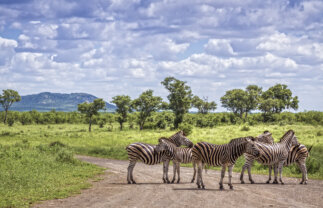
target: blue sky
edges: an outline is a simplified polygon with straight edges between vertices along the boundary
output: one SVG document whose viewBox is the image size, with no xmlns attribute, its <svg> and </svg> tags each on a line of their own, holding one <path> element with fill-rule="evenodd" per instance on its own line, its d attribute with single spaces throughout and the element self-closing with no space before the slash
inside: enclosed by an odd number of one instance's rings
<svg viewBox="0 0 323 208">
<path fill-rule="evenodd" d="M 299 111 L 310 110 L 323 110 L 323 1 L 279 0 L 219 0 L 215 1 L 167 0 L 148 1 L 144 0 L 30 0 L 0 0 L 0 89 L 15 89 L 22 95 L 31 94 L 47 91 L 64 93 L 79 92 L 89 93 L 109 101 L 116 95 L 126 94 L 136 99 L 144 90 L 153 89 L 155 95 L 162 96 L 165 100 L 168 93 L 160 83 L 168 75 L 187 82 L 194 94 L 200 97 L 207 97 L 218 104 L 218 111 L 223 111 L 219 100 L 228 89 L 243 88 L 250 84 L 256 84 L 265 90 L 278 83 L 287 84 L 294 94 L 299 97 L 300 103 Z"/>
</svg>

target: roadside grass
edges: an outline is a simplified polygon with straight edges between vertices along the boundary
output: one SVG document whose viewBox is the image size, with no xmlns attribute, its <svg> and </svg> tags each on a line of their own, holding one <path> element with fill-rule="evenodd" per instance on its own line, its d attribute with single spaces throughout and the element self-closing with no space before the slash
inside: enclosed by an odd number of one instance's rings
<svg viewBox="0 0 323 208">
<path fill-rule="evenodd" d="M 177 130 L 145 130 L 131 129 L 119 130 L 116 122 L 113 129 L 93 127 L 92 132 L 87 132 L 88 124 L 28 125 L 15 124 L 11 127 L 0 124 L 1 165 L 0 182 L 0 206 L 26 206 L 30 203 L 40 200 L 63 197 L 77 192 L 82 188 L 87 187 L 86 179 L 102 171 L 100 168 L 79 162 L 68 162 L 70 154 L 74 153 L 108 158 L 127 160 L 127 153 L 124 147 L 134 142 L 157 144 L 158 138 L 164 136 L 169 137 Z M 193 128 L 192 134 L 187 137 L 195 143 L 202 141 L 218 144 L 228 143 L 231 139 L 244 136 L 256 136 L 269 129 L 277 143 L 287 130 L 293 129 L 300 142 L 308 147 L 313 146 L 307 161 L 308 174 L 310 179 L 323 179 L 323 126 L 317 126 L 301 124 L 288 125 L 274 124 L 266 125 L 261 124 L 244 127 L 246 125 L 225 125 L 212 128 Z M 283 169 L 283 176 L 302 177 L 298 167 L 292 166 Z M 255 162 L 252 172 L 254 174 L 268 174 L 267 168 Z M 241 156 L 235 165 L 234 172 L 240 172 L 245 159 Z M 48 147 L 53 142 L 60 142 L 67 147 Z M 62 159 L 65 163 L 57 160 L 58 156 Z M 60 148 L 54 151 L 50 149 Z"/>
<path fill-rule="evenodd" d="M 90 187 L 89 179 L 103 172 L 103 168 L 74 159 L 72 150 L 67 147 L 63 147 L 58 145 L 49 146 L 48 144 L 43 144 L 34 146 L 25 139 L 17 142 L 10 141 L 11 145 L 5 144 L 0 144 L 0 207 L 28 207 L 32 204 L 38 201 L 59 198 L 64 198 L 73 194 L 79 193 L 81 189 Z"/>
</svg>

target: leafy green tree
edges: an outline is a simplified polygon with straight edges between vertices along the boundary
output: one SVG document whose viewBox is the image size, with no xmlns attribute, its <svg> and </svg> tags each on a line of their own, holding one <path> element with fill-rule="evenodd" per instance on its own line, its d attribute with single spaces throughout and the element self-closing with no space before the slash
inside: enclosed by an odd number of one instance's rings
<svg viewBox="0 0 323 208">
<path fill-rule="evenodd" d="M 157 96 L 153 96 L 153 90 L 148 90 L 144 92 L 138 98 L 132 101 L 132 105 L 130 106 L 134 107 L 132 108 L 139 112 L 138 117 L 138 123 L 141 131 L 143 128 L 146 120 L 150 115 L 151 117 L 152 112 L 154 112 L 162 108 L 162 98 Z"/>
<path fill-rule="evenodd" d="M 275 113 L 280 113 L 285 109 L 286 109 L 293 108 L 291 109 L 297 110 L 299 101 L 297 96 L 293 97 L 292 98 L 292 93 L 290 89 L 288 89 L 287 85 L 281 84 L 276 84 L 275 86 L 271 87 L 266 91 L 262 94 L 259 109 L 266 114 Z"/>
<path fill-rule="evenodd" d="M 258 85 L 248 85 L 246 89 L 246 101 L 245 114 L 245 118 L 247 118 L 248 114 L 249 113 L 253 110 L 255 110 L 257 109 L 259 105 L 262 92 L 262 88 L 257 86 Z"/>
<path fill-rule="evenodd" d="M 227 91 L 225 95 L 221 97 L 222 108 L 223 107 L 224 107 L 233 112 L 234 114 L 239 115 L 240 118 L 242 118 L 243 114 L 244 113 L 247 106 L 247 92 L 246 92 L 241 89 L 235 89 Z"/>
<path fill-rule="evenodd" d="M 192 105 L 196 108 L 197 108 L 199 113 L 203 114 L 207 114 L 209 111 L 214 110 L 216 109 L 217 105 L 214 101 L 210 102 L 209 103 L 207 98 L 203 98 L 203 100 L 197 96 L 194 96 L 192 101 Z"/>
<path fill-rule="evenodd" d="M 179 124 L 182 123 L 184 115 L 188 112 L 189 108 L 191 107 L 192 97 L 192 92 L 190 87 L 183 81 L 181 81 L 173 77 L 167 77 L 161 82 L 170 93 L 167 97 L 169 101 L 169 103 L 168 108 L 172 110 L 173 111 L 175 115 L 174 124 L 174 128 L 176 128 L 177 129 Z"/>
<path fill-rule="evenodd" d="M 0 102 L 2 106 L 5 111 L 5 115 L 4 122 L 5 124 L 7 119 L 7 114 L 9 109 L 14 102 L 19 102 L 21 100 L 21 96 L 19 95 L 17 91 L 9 89 L 5 90 L 3 90 L 3 94 L 1 95 L 0 96 Z"/>
<path fill-rule="evenodd" d="M 104 103 L 103 99 L 96 99 L 91 103 L 84 102 L 84 103 L 78 105 L 78 111 L 85 114 L 88 119 L 89 117 L 89 132 L 91 132 L 92 118 L 94 115 L 98 115 L 98 111 L 105 108 L 105 101 Z"/>
<path fill-rule="evenodd" d="M 119 122 L 120 126 L 120 130 L 124 129 L 123 128 L 123 123 L 127 121 L 127 119 L 128 113 L 132 111 L 131 106 L 131 98 L 128 96 L 124 95 L 120 95 L 112 98 L 112 103 L 116 104 L 117 108 L 116 111 L 118 114 L 117 121 Z"/>
</svg>

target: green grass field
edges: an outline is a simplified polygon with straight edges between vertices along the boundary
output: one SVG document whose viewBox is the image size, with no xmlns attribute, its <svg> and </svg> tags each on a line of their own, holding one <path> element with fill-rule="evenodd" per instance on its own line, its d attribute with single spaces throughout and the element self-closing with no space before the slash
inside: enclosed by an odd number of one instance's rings
<svg viewBox="0 0 323 208">
<path fill-rule="evenodd" d="M 177 131 L 165 130 L 147 130 L 127 129 L 123 131 L 119 131 L 116 123 L 112 131 L 93 125 L 93 132 L 87 132 L 88 126 L 84 125 L 63 124 L 57 125 L 22 125 L 16 124 L 11 128 L 0 123 L 0 207 L 15 207 L 26 206 L 30 203 L 40 200 L 64 197 L 77 192 L 82 188 L 88 187 L 87 179 L 103 171 L 100 168 L 74 160 L 72 156 L 73 153 L 126 160 L 127 156 L 125 148 L 129 143 L 138 142 L 156 144 L 159 137 L 164 136 L 168 137 Z M 272 132 L 276 142 L 288 129 L 293 129 L 300 142 L 308 146 L 314 145 L 307 163 L 309 178 L 314 179 L 323 179 L 323 127 L 299 124 L 295 125 L 262 125 L 249 126 L 249 131 L 241 131 L 243 126 L 235 125 L 220 126 L 213 128 L 194 128 L 192 134 L 187 137 L 195 143 L 202 141 L 218 144 L 228 143 L 231 139 L 244 136 L 257 136 L 265 130 Z M 283 170 L 285 176 L 301 177 L 301 173 L 295 165 Z M 256 163 L 252 170 L 253 173 L 267 174 L 267 168 Z M 237 162 L 234 171 L 240 171 L 244 161 L 242 156 Z M 49 144 L 58 141 L 62 143 L 67 147 L 54 146 L 50 148 Z"/>
</svg>

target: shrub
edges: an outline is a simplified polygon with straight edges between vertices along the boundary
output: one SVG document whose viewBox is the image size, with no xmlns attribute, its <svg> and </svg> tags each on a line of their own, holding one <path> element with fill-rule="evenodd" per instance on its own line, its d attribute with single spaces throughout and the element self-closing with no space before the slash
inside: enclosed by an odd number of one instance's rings
<svg viewBox="0 0 323 208">
<path fill-rule="evenodd" d="M 186 136 L 190 135 L 191 134 L 193 130 L 193 126 L 187 123 L 181 123 L 178 128 L 180 129 L 178 130 L 182 130 Z"/>
<path fill-rule="evenodd" d="M 15 121 L 13 117 L 8 117 L 7 122 L 10 127 L 13 126 L 13 125 Z"/>
<path fill-rule="evenodd" d="M 76 163 L 76 159 L 75 159 L 73 154 L 72 152 L 65 149 L 62 149 L 57 153 L 56 160 L 57 161 L 65 163 Z"/>
<path fill-rule="evenodd" d="M 249 131 L 251 129 L 247 126 L 243 126 L 241 129 L 241 131 Z"/>
</svg>

